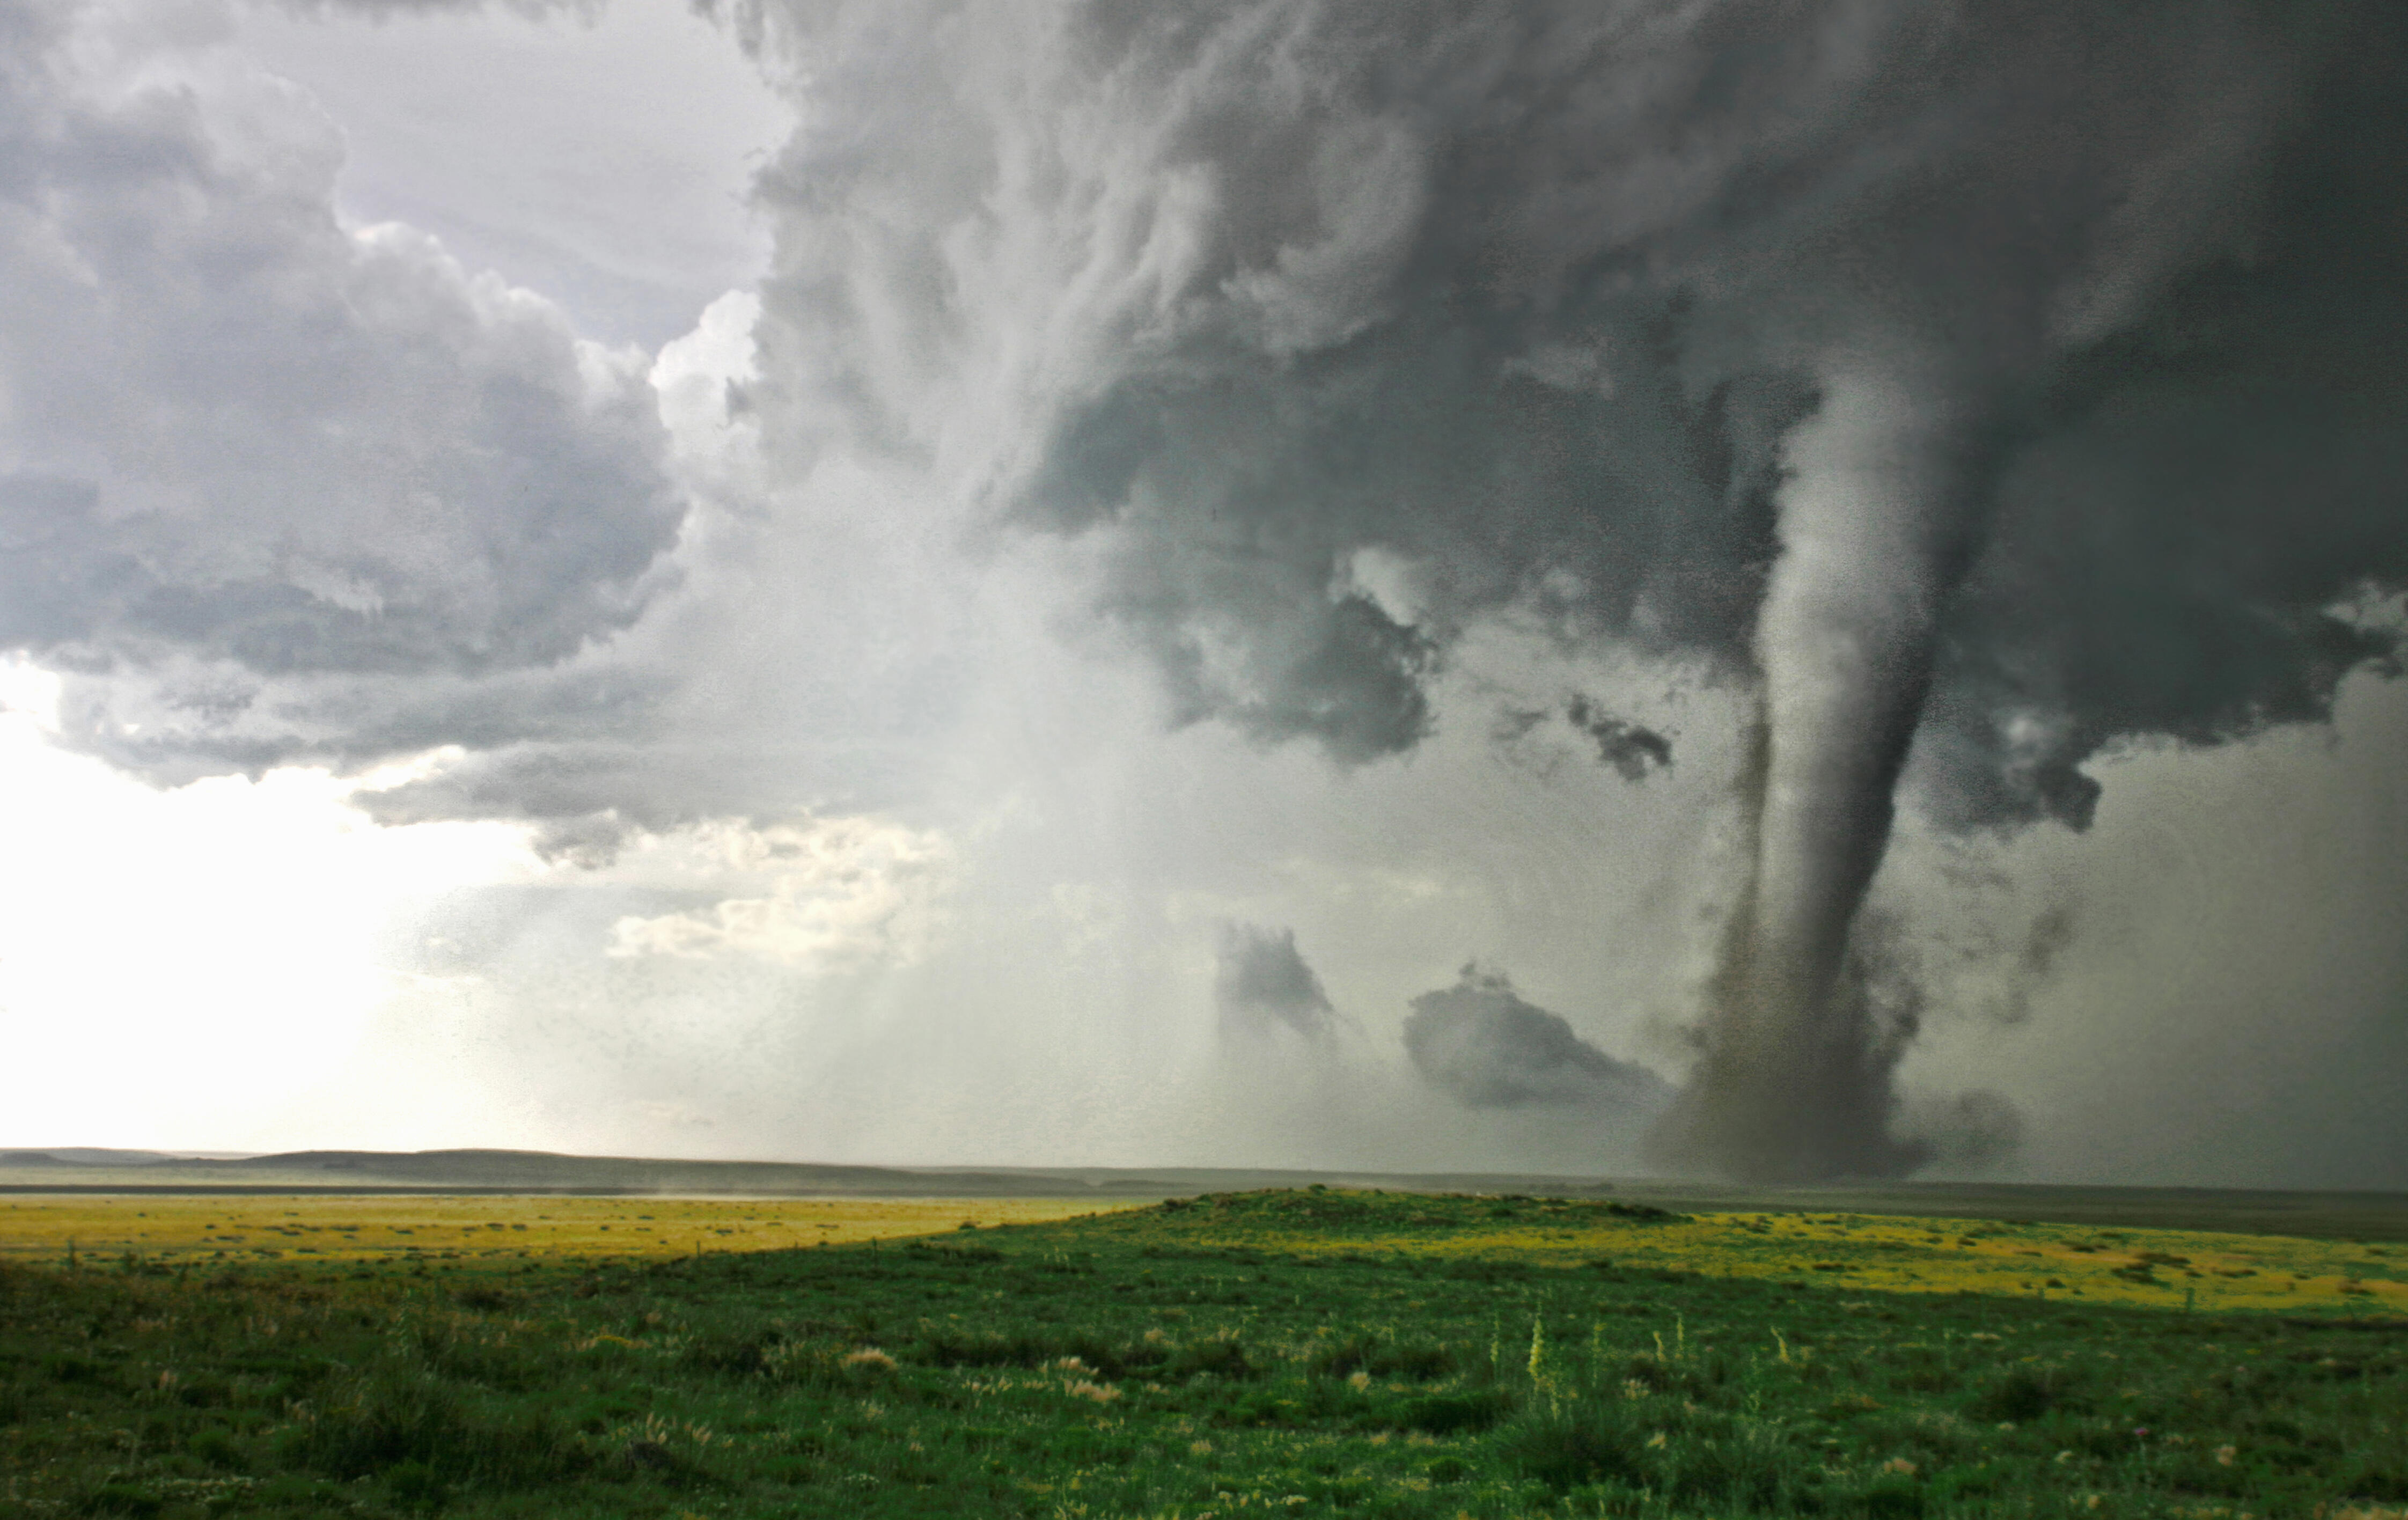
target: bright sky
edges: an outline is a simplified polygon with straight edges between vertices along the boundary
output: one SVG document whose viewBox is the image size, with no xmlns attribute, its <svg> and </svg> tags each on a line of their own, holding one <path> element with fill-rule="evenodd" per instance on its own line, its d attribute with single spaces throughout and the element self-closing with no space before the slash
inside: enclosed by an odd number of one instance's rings
<svg viewBox="0 0 2408 1520">
<path fill-rule="evenodd" d="M 408 980 L 385 968 L 381 939 L 419 902 L 465 884 L 507 880 L 531 867 L 521 831 L 494 822 L 377 827 L 351 802 L 354 787 L 381 778 L 337 781 L 321 768 L 276 768 L 255 781 L 229 775 L 161 790 L 53 745 L 56 681 L 18 660 L 0 672 L 0 833 L 10 842 L 0 882 L 0 1008 L 8 1019 L 11 1122 L 19 1135 L 99 1134 L 126 1146 L 186 1145 L 197 1135 L 227 1147 L 276 1146 L 297 1126 L 333 1122 L 325 1086 L 350 1072 Z"/>
</svg>

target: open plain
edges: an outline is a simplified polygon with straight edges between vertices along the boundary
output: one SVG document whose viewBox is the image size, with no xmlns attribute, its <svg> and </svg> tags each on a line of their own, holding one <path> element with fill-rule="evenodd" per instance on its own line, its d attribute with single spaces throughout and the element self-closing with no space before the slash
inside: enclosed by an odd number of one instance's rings
<svg viewBox="0 0 2408 1520">
<path fill-rule="evenodd" d="M 1468 1218 L 1438 1206 L 1418 1211 L 1403 1194 L 1349 1239 L 1354 1249 L 1574 1267 L 1606 1253 L 1630 1268 L 1893 1292 L 1969 1292 L 2216 1311 L 2408 1312 L 2408 1247 L 2238 1232 L 1815 1212 L 1693 1213 L 1634 1235 L 1612 1201 L 1558 1199 Z M 107 1261 L 133 1255 L 160 1265 L 325 1261 L 515 1263 L 555 1257 L 649 1259 L 720 1251 L 761 1251 L 930 1235 L 969 1225 L 1041 1224 L 1094 1213 L 1096 1237 L 1144 1228 L 1142 1212 L 1114 1226 L 1102 1217 L 1136 1205 L 1072 1198 L 768 1199 L 459 1196 L 24 1196 L 0 1203 L 0 1258 L 64 1261 L 70 1251 Z M 1327 1245 L 1326 1226 L 1309 1220 L 1222 1225 L 1210 1238 L 1216 1244 L 1305 1254 Z"/>
<path fill-rule="evenodd" d="M 129 1254 L 160 1264 L 322 1260 L 521 1262 L 554 1257 L 645 1259 L 725 1250 L 764 1250 L 930 1234 L 961 1226 L 1047 1222 L 1094 1211 L 1095 1203 L 1065 1199 L 769 1199 L 443 1196 L 25 1196 L 0 1202 L 0 1259 L 64 1260 L 69 1252 L 112 1259 Z"/>
<path fill-rule="evenodd" d="M 1814 1213 L 1680 1214 L 1638 1202 L 1299 1188 L 1096 1210 L 1092 1201 L 237 1197 L 19 1198 L 0 1212 L 0 1515 L 1026 1516 L 1036 1520 L 1225 1520 L 1256 1512 L 1444 1520 L 1536 1515 L 2028 1516 L 2394 1520 L 2408 1514 L 2408 1326 L 2397 1256 L 2387 1245 L 2210 1232 Z"/>
</svg>

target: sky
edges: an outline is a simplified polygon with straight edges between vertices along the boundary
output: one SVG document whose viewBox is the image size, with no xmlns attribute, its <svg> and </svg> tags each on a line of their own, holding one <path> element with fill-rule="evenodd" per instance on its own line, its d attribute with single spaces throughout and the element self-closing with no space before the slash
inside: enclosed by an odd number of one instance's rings
<svg viewBox="0 0 2408 1520">
<path fill-rule="evenodd" d="M 926 1165 L 1176 1165 L 2408 1188 L 2408 691 L 2394 673 L 2408 570 L 2407 21 L 2352 0 L 2016 0 L 1981 11 L 1899 0 L 1194 6 L 209 0 L 0 0 L 0 1143 L 240 1150 L 463 1146 Z"/>
</svg>

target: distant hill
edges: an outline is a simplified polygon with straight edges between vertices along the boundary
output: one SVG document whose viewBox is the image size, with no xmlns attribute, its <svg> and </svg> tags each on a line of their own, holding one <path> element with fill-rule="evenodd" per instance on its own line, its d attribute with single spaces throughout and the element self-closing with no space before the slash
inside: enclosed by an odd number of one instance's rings
<svg viewBox="0 0 2408 1520">
<path fill-rule="evenodd" d="M 339 1183 L 373 1182 L 529 1190 L 788 1195 L 1017 1196 L 1075 1189 L 1166 1196 L 1182 1190 L 1174 1183 L 1128 1179 L 1122 1187 L 1083 1187 L 1064 1178 L 1057 1187 L 1033 1188 L 1028 1179 L 1002 1171 L 910 1169 L 776 1162 L 710 1161 L 590 1156 L 504 1150 L 448 1150 L 410 1153 L 311 1151 L 179 1165 L 179 1171 L 206 1171 L 233 1179 L 272 1174 L 313 1177 Z"/>
<path fill-rule="evenodd" d="M 224 1160 L 237 1158 L 243 1153 L 169 1153 L 153 1151 L 84 1147 L 51 1147 L 43 1149 L 0 1150 L 0 1169 L 55 1166 L 86 1167 L 140 1166 L 196 1159 Z"/>
</svg>

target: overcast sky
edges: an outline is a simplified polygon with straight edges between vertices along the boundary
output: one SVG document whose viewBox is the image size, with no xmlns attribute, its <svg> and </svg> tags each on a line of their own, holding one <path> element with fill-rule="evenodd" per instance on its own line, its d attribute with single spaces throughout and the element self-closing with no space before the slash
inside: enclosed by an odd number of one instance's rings
<svg viewBox="0 0 2408 1520">
<path fill-rule="evenodd" d="M 2406 24 L 2379 4 L 2022 0 L 1984 12 L 1897 0 L 1536 6 L 747 4 L 0 0 L 0 1143 L 217 1149 L 476 1146 L 911 1164 L 1226 1164 L 1641 1173 L 1696 1160 L 1661 1138 L 1732 1036 L 1736 949 L 1784 891 L 1833 921 L 1847 1048 L 1893 1170 L 2049 1181 L 2408 1188 L 2408 689 L 2389 673 L 2408 570 Z M 1792 834 L 1865 859 L 1870 886 L 1799 887 L 1781 840 Z"/>
</svg>

